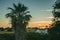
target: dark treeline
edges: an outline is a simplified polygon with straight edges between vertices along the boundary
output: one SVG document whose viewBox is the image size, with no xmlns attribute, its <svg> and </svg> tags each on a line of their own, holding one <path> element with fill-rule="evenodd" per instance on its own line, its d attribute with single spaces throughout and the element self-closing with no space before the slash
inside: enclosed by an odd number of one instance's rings
<svg viewBox="0 0 60 40">
<path fill-rule="evenodd" d="M 14 31 L 13 28 L 9 28 L 9 27 L 6 28 L 0 27 L 0 33 L 2 31 L 6 31 L 10 32 Z"/>
</svg>

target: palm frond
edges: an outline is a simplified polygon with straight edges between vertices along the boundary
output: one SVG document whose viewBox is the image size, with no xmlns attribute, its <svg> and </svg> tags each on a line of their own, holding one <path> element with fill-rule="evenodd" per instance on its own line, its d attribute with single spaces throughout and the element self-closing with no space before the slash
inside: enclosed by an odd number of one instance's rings
<svg viewBox="0 0 60 40">
<path fill-rule="evenodd" d="M 16 9 L 18 6 L 14 3 L 13 2 L 13 7 Z"/>
<path fill-rule="evenodd" d="M 27 21 L 30 21 L 30 17 L 31 18 L 33 17 L 30 15 L 25 15 L 24 19 Z"/>
<path fill-rule="evenodd" d="M 14 11 L 14 9 L 10 7 L 7 8 L 11 10 Z"/>
<path fill-rule="evenodd" d="M 24 12 L 28 10 L 28 6 L 27 8 L 23 3 L 23 5 L 21 9 L 23 10 L 20 10 Z"/>
<path fill-rule="evenodd" d="M 22 4 L 20 3 L 18 3 L 18 12 L 22 12 L 21 11 Z"/>
<path fill-rule="evenodd" d="M 31 12 L 29 11 L 24 12 L 22 14 L 23 16 L 28 14 L 29 13 Z"/>
<path fill-rule="evenodd" d="M 20 7 L 21 9 L 22 5 L 21 3 L 20 3 L 18 3 L 18 7 Z"/>
<path fill-rule="evenodd" d="M 11 17 L 11 13 L 9 13 L 4 16 L 8 17 L 6 18 Z"/>
<path fill-rule="evenodd" d="M 10 20 L 15 20 L 20 21 L 21 20 L 28 23 L 32 17 L 32 16 L 26 13 L 30 13 L 31 12 L 26 10 L 28 10 L 28 6 L 27 8 L 24 4 L 18 3 L 18 4 L 17 6 L 14 2 L 13 5 L 14 8 L 12 8 L 8 7 L 9 10 L 10 8 L 11 12 L 7 14 L 6 15 L 7 19 L 9 17 L 12 19 Z M 21 14 L 22 14 L 22 15 L 21 16 Z"/>
</svg>

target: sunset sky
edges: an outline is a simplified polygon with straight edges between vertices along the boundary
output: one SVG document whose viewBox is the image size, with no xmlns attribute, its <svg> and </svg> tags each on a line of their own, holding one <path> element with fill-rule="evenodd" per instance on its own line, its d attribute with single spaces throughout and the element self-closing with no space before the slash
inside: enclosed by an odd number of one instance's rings
<svg viewBox="0 0 60 40">
<path fill-rule="evenodd" d="M 31 16 L 32 14 L 32 18 L 30 22 L 31 23 L 38 25 L 36 24 L 41 23 L 47 23 L 47 24 L 51 22 L 49 21 L 51 21 L 53 17 L 52 13 L 53 7 L 52 7 L 54 4 L 56 0 L 0 0 L 0 25 L 3 24 L 9 24 L 10 22 L 9 23 L 10 20 L 5 17 L 5 14 L 10 12 L 11 11 L 6 8 L 11 7 L 13 7 L 13 5 L 11 4 L 16 3 L 17 5 L 18 2 L 22 2 L 21 3 L 26 5 L 29 9 Z"/>
</svg>

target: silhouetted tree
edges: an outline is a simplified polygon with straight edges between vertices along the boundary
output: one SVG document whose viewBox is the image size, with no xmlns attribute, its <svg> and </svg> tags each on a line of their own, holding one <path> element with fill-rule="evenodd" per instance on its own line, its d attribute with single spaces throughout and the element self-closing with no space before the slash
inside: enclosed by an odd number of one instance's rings
<svg viewBox="0 0 60 40">
<path fill-rule="evenodd" d="M 52 26 L 54 26 L 50 29 L 49 30 L 50 40 L 60 40 L 60 19 L 59 21 L 60 17 L 60 2 L 58 3 L 54 3 L 56 4 L 52 7 L 54 7 L 53 14 L 55 22 L 54 23 Z"/>
<path fill-rule="evenodd" d="M 6 13 L 6 17 L 10 17 L 11 19 L 11 23 L 13 28 L 14 28 L 16 40 L 26 40 L 25 35 L 26 27 L 28 23 L 29 22 L 31 17 L 33 17 L 29 14 L 26 13 L 29 13 L 28 9 L 24 4 L 18 3 L 18 4 L 17 6 L 14 2 L 13 5 L 14 8 L 7 7 L 9 8 L 7 9 L 11 9 L 11 12 L 7 14 Z"/>
</svg>

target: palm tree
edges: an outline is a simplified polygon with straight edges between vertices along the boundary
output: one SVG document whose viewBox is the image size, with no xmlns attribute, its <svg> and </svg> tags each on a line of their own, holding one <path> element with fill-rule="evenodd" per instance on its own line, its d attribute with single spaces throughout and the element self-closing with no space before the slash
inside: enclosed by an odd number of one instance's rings
<svg viewBox="0 0 60 40">
<path fill-rule="evenodd" d="M 24 4 L 18 3 L 18 4 L 17 6 L 14 2 L 13 5 L 14 8 L 9 7 L 7 8 L 11 10 L 11 12 L 6 14 L 6 17 L 10 17 L 11 18 L 11 22 L 12 26 L 14 29 L 16 40 L 26 40 L 25 36 L 26 28 L 27 25 L 30 20 L 31 16 L 32 17 L 29 13 L 28 15 L 29 12 L 28 9 Z"/>
</svg>

